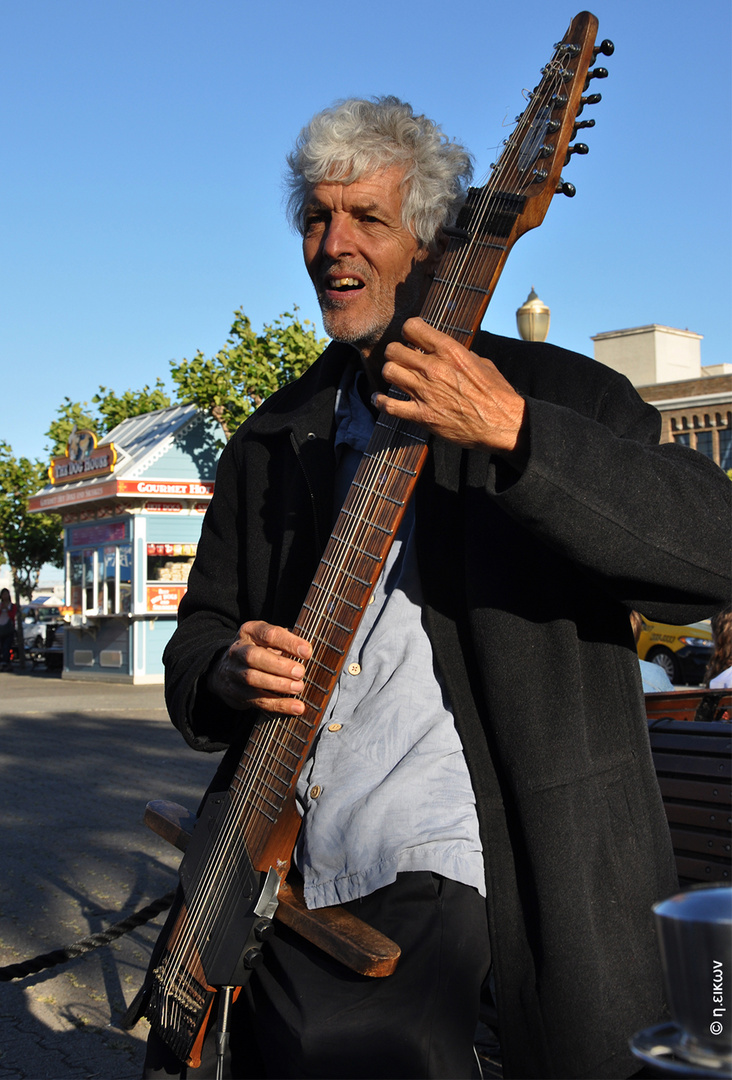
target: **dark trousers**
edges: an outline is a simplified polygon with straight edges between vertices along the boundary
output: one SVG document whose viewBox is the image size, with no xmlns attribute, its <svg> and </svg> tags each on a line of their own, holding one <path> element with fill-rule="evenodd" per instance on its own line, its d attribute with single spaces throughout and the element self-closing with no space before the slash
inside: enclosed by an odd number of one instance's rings
<svg viewBox="0 0 732 1080">
<path fill-rule="evenodd" d="M 11 647 L 13 639 L 14 628 L 12 622 L 0 628 L 0 662 L 4 665 L 9 664 L 10 660 Z"/>
<path fill-rule="evenodd" d="M 237 1080 L 283 1080 L 287 1078 L 470 1078 L 477 1075 L 473 1045 L 478 1016 L 480 991 L 490 964 L 485 902 L 475 890 L 428 872 L 400 873 L 395 883 L 345 907 L 399 943 L 402 953 L 395 972 L 384 979 L 356 975 L 277 922 L 277 936 L 266 945 L 266 963 L 256 972 L 232 1009 L 230 1052 L 224 1075 Z M 151 1033 L 144 1072 L 145 1080 L 167 1077 L 212 1078 L 215 1074 L 214 1037 L 207 1037 L 200 1069 L 183 1068 L 157 1038 Z"/>
</svg>

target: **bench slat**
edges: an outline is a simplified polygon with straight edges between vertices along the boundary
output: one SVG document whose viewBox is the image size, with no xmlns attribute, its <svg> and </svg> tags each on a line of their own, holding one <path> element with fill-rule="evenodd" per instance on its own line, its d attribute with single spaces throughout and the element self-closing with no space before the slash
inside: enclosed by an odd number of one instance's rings
<svg viewBox="0 0 732 1080">
<path fill-rule="evenodd" d="M 728 862 L 716 862 L 709 860 L 690 858 L 677 853 L 676 858 L 677 873 L 680 879 L 696 882 L 710 881 L 715 882 L 719 881 L 729 883 L 732 878 L 732 871 Z"/>
<path fill-rule="evenodd" d="M 696 723 L 692 729 L 670 732 L 653 729 L 650 736 L 652 749 L 697 753 L 728 754 L 732 753 L 732 737 L 725 732 L 720 732 L 716 736 L 714 731 L 700 734 L 695 733 Z M 718 725 L 712 725 L 715 730 Z"/>
<path fill-rule="evenodd" d="M 678 721 L 689 722 L 709 721 L 716 722 L 732 720 L 732 691 L 728 689 L 716 690 L 698 689 L 645 694 L 646 710 L 649 721 L 661 717 L 669 717 Z"/>
<path fill-rule="evenodd" d="M 730 800 L 730 785 L 724 782 L 716 783 L 712 781 L 688 780 L 677 777 L 657 776 L 663 799 L 669 798 L 699 802 L 705 802 L 720 806 L 723 809 L 728 809 Z"/>
<path fill-rule="evenodd" d="M 695 755 L 670 754 L 654 751 L 653 756 L 654 764 L 658 773 L 666 773 L 702 776 L 710 778 L 727 779 L 732 775 L 732 758 L 726 755 L 722 758 L 718 757 Z"/>
<path fill-rule="evenodd" d="M 711 832 L 698 832 L 687 829 L 681 829 L 672 827 L 670 831 L 674 848 L 680 852 L 689 852 L 698 853 L 710 858 L 714 856 L 723 859 L 729 859 L 732 848 L 732 841 L 729 836 L 716 835 Z"/>
<path fill-rule="evenodd" d="M 691 805 L 687 803 L 677 803 L 668 799 L 663 801 L 667 818 L 671 824 L 691 826 L 701 828 L 709 828 L 719 831 L 728 828 L 732 831 L 732 817 L 729 811 L 722 808 L 704 805 Z"/>
</svg>

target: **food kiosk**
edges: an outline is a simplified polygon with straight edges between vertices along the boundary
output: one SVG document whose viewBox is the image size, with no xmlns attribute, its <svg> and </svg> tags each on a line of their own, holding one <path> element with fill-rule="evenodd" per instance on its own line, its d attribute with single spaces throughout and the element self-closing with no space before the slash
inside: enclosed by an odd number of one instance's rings
<svg viewBox="0 0 732 1080">
<path fill-rule="evenodd" d="M 64 529 L 64 585 L 67 620 L 63 632 L 63 678 L 138 683 L 163 682 L 162 652 L 174 629 L 177 610 L 196 551 L 203 517 L 213 492 L 216 463 L 225 441 L 219 424 L 193 405 L 170 407 L 125 420 L 98 442 L 92 431 L 73 431 L 64 454 L 51 462 L 48 485 L 30 499 L 30 511 L 59 513 Z"/>
</svg>

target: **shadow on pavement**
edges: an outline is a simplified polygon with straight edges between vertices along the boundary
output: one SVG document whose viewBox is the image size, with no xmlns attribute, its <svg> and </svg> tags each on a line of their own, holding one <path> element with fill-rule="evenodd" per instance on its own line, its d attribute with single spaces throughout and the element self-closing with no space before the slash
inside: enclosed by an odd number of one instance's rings
<svg viewBox="0 0 732 1080">
<path fill-rule="evenodd" d="M 0 966 L 20 963 L 106 929 L 174 888 L 180 854 L 142 825 L 145 802 L 152 798 L 169 798 L 195 809 L 216 767 L 218 757 L 193 753 L 171 725 L 163 706 L 161 688 L 68 683 L 52 672 L 33 670 L 0 676 L 0 740 L 2 848 L 0 859 Z M 41 1077 L 139 1077 L 147 1030 L 144 1022 L 128 1033 L 118 1027 L 121 1017 L 140 986 L 155 939 L 165 915 L 161 914 L 153 921 L 96 950 L 57 967 L 2 985 L 2 1015 L 6 1034 L 0 1049 L 0 1080 L 37 1080 Z"/>
</svg>

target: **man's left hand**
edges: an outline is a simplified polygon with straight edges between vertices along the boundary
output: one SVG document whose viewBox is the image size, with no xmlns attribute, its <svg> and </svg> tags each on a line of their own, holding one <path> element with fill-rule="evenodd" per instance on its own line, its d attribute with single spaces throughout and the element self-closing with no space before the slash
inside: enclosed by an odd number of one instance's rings
<svg viewBox="0 0 732 1080">
<path fill-rule="evenodd" d="M 520 464 L 524 456 L 525 401 L 504 378 L 492 362 L 470 351 L 452 338 L 440 332 L 419 318 L 411 318 L 403 325 L 402 336 L 406 343 L 392 342 L 385 348 L 386 361 L 381 373 L 386 382 L 409 395 L 410 401 L 402 401 L 382 393 L 374 395 L 373 404 L 385 413 L 416 422 L 437 436 L 470 449 L 481 449 L 501 455 L 515 464 Z"/>
</svg>

